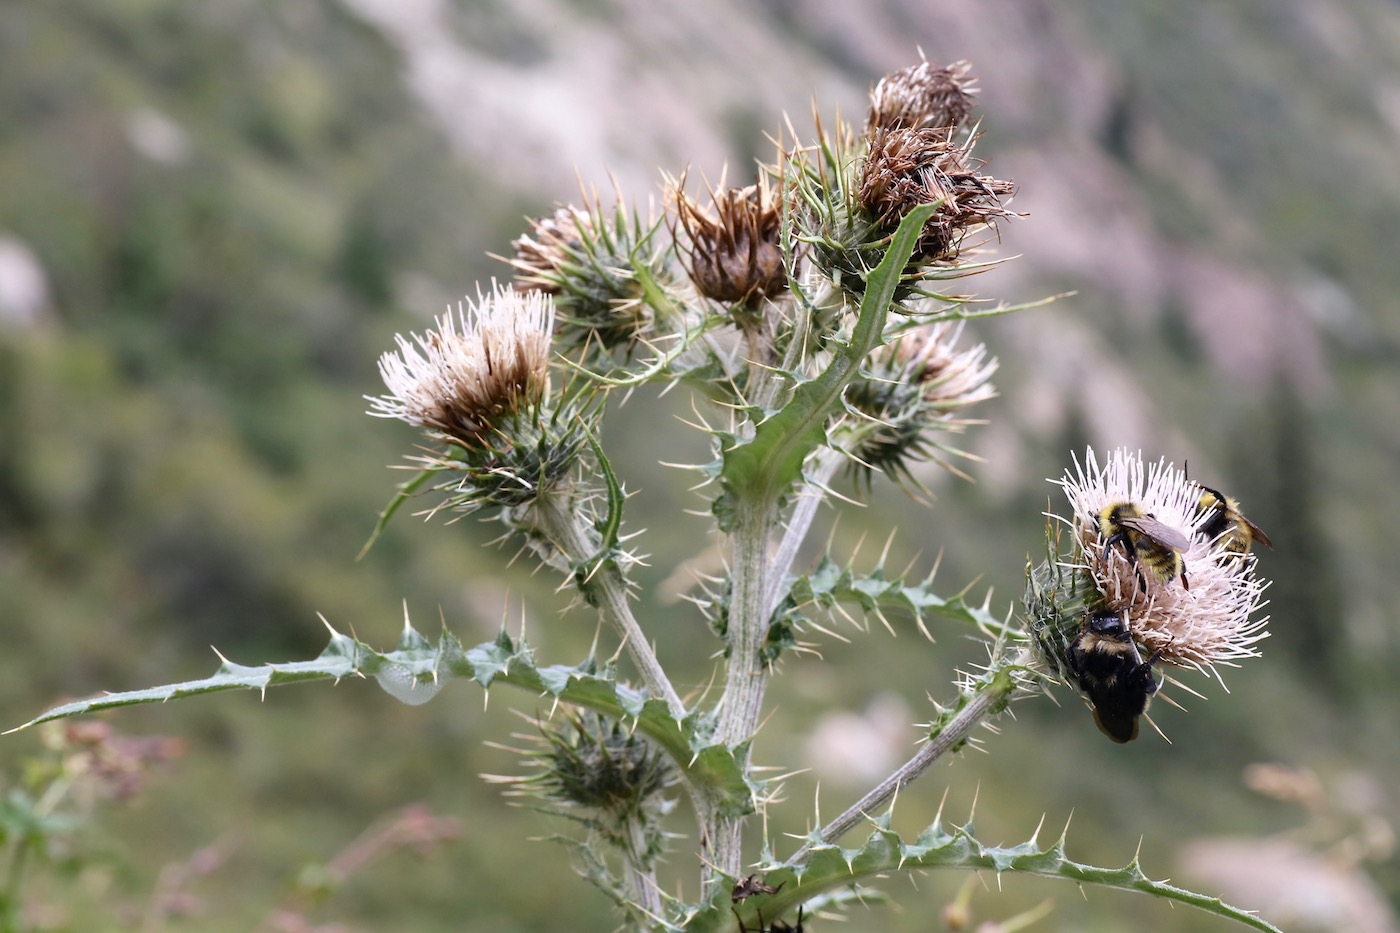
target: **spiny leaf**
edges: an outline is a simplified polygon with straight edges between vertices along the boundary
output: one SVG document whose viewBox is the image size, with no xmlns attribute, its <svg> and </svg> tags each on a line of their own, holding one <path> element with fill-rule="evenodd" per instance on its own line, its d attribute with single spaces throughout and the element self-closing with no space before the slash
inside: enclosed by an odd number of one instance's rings
<svg viewBox="0 0 1400 933">
<path fill-rule="evenodd" d="M 879 568 L 863 574 L 858 573 L 849 565 L 843 567 L 824 554 L 815 570 L 790 580 L 788 595 L 777 611 L 797 611 L 809 605 L 831 610 L 839 604 L 854 604 L 866 613 L 881 616 L 893 610 L 912 615 L 926 635 L 925 618 L 934 615 L 969 624 L 992 637 L 1011 635 L 1016 632 L 1006 621 L 993 615 L 986 600 L 979 605 L 970 604 L 964 599 L 965 591 L 950 597 L 939 596 L 932 591 L 932 577 L 911 585 L 905 575 L 888 579 Z"/>
<path fill-rule="evenodd" d="M 746 780 L 740 763 L 747 755 L 744 747 L 733 750 L 712 743 L 712 724 L 696 712 L 679 721 L 671 716 L 664 701 L 615 681 L 609 672 L 598 673 L 594 664 L 537 666 L 530 646 L 522 639 L 517 643 L 503 630 L 496 639 L 465 650 L 456 638 L 445 631 L 436 646 L 407 623 L 396 649 L 384 653 L 332 629 L 330 643 L 315 660 L 246 666 L 223 659 L 215 673 L 207 678 L 138 690 L 106 694 L 57 706 L 11 732 L 53 720 L 104 710 L 238 689 L 254 689 L 265 694 L 268 688 L 311 681 L 337 681 L 350 676 L 375 679 L 388 693 L 413 706 L 427 701 L 451 678 L 470 678 L 485 688 L 497 683 L 509 684 L 557 701 L 590 709 L 632 725 L 668 754 L 693 785 L 714 798 L 723 812 L 739 817 L 754 811 L 755 790 Z"/>
<path fill-rule="evenodd" d="M 946 868 L 1028 874 L 1149 894 L 1188 905 L 1268 933 L 1281 933 L 1278 928 L 1250 912 L 1226 904 L 1218 897 L 1211 897 L 1146 877 L 1135 860 L 1120 869 L 1101 868 L 1073 861 L 1065 857 L 1063 836 L 1048 848 L 1041 848 L 1034 838 L 1014 846 L 985 846 L 972 835 L 971 825 L 946 830 L 940 822 L 927 827 L 911 844 L 890 829 L 887 817 L 871 821 L 874 829 L 865 845 L 853 850 L 819 842 L 814 844 L 803 863 L 795 866 L 775 863 L 759 867 L 765 885 L 780 889 L 776 893 L 751 897 L 735 907 L 744 926 L 756 930 L 760 912 L 766 921 L 795 914 L 797 906 L 834 890 L 847 888 L 902 870 Z M 689 933 L 734 929 L 728 884 L 707 903 L 684 913 L 679 925 Z"/>
<path fill-rule="evenodd" d="M 755 502 L 781 495 L 801 476 L 802 465 L 808 455 L 825 441 L 825 426 L 830 416 L 841 409 L 844 389 L 856 376 L 865 357 L 882 343 L 886 319 L 903 272 L 924 225 L 938 205 L 920 205 L 903 219 L 884 258 L 868 277 L 859 312 L 849 343 L 838 345 L 831 363 L 819 376 L 798 384 L 787 404 L 757 425 L 751 440 L 744 442 L 730 438 L 724 451 L 721 478 L 724 490 L 713 510 L 722 523 L 732 514 L 734 500 L 747 498 Z"/>
</svg>

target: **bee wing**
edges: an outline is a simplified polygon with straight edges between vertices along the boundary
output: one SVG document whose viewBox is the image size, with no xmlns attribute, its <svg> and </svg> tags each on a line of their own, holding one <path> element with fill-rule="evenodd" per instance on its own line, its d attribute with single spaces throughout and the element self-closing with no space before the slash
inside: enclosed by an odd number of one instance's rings
<svg viewBox="0 0 1400 933">
<path fill-rule="evenodd" d="M 1119 524 L 1136 531 L 1161 544 L 1183 552 L 1189 548 L 1190 542 L 1180 531 L 1150 516 L 1143 516 L 1134 518 L 1119 518 Z"/>
<path fill-rule="evenodd" d="M 1248 529 L 1253 539 L 1263 544 L 1267 547 L 1272 550 L 1274 546 L 1264 531 L 1243 515 L 1239 515 L 1239 518 Z"/>
</svg>

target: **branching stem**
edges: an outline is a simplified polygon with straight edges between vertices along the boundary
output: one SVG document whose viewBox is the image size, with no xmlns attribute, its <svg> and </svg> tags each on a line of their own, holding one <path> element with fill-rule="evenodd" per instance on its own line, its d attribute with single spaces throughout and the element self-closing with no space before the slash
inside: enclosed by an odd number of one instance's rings
<svg viewBox="0 0 1400 933">
<path fill-rule="evenodd" d="M 1004 708 L 1007 699 L 1018 688 L 1016 679 L 1008 676 L 988 678 L 966 705 L 910 759 L 853 804 L 844 812 L 821 829 L 819 838 L 826 843 L 834 842 L 896 794 L 898 790 L 922 775 L 932 764 L 949 751 L 961 747 L 973 729 Z M 801 863 L 812 846 L 809 842 L 802 847 L 785 863 L 790 866 Z"/>
<path fill-rule="evenodd" d="M 650 692 L 665 701 L 673 716 L 679 719 L 685 715 L 685 706 L 669 679 L 631 611 L 623 578 L 615 568 L 599 567 L 591 582 L 602 616 L 613 626 L 625 643 L 626 649 Z M 599 547 L 592 525 L 572 505 L 570 497 L 563 495 L 545 495 L 536 500 L 529 514 L 538 528 L 570 564 L 579 565 L 593 557 Z"/>
</svg>

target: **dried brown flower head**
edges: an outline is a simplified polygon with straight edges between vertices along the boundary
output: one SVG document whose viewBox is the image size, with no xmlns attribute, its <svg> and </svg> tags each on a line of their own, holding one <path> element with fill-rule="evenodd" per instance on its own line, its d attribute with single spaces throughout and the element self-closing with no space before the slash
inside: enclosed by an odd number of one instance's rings
<svg viewBox="0 0 1400 933">
<path fill-rule="evenodd" d="M 957 259 L 965 237 L 970 230 L 995 225 L 999 218 L 1012 216 L 1001 200 L 1014 194 L 1014 183 L 979 174 L 981 163 L 972 156 L 976 133 L 957 141 L 951 128 L 878 128 L 869 136 L 869 148 L 861 172 L 857 200 L 875 219 L 878 226 L 893 229 L 905 215 L 919 205 L 935 203 L 940 206 L 927 223 L 915 253 L 915 262 L 950 262 Z"/>
<path fill-rule="evenodd" d="M 898 129 L 941 128 L 961 126 L 972 110 L 976 79 L 969 76 L 971 65 L 968 61 L 959 61 L 944 67 L 925 61 L 919 64 L 895 71 L 881 79 L 871 91 L 871 104 L 866 123 L 867 136 L 879 129 Z"/>
<path fill-rule="evenodd" d="M 466 448 L 479 449 L 496 444 L 495 434 L 507 419 L 524 408 L 538 404 L 548 391 L 548 367 L 553 308 L 550 298 L 540 291 L 521 293 L 508 286 L 459 305 L 455 318 L 451 311 L 437 320 L 438 329 L 410 339 L 398 335 L 399 351 L 382 355 L 379 368 L 390 395 L 369 398 L 372 415 L 396 418 L 430 430 Z"/>
<path fill-rule="evenodd" d="M 770 297 L 787 289 L 787 275 L 781 245 L 782 207 L 763 182 L 740 189 L 730 188 L 710 193 L 714 216 L 684 193 L 683 177 L 670 188 L 669 197 L 676 218 L 690 242 L 684 247 L 691 277 L 698 291 L 707 298 L 730 304 L 746 302 L 756 297 Z"/>
</svg>

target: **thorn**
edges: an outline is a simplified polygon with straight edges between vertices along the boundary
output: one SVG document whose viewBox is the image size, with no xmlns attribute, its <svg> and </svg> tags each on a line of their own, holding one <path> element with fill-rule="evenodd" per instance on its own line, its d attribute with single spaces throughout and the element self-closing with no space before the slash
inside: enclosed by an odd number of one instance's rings
<svg viewBox="0 0 1400 933">
<path fill-rule="evenodd" d="M 948 797 L 950 787 L 945 787 L 945 789 L 935 816 L 934 823 L 937 824 L 941 824 L 944 806 Z"/>
<path fill-rule="evenodd" d="M 1173 744 L 1170 740 L 1150 716 L 1143 712 L 1143 717 L 1152 727 L 1169 745 Z"/>
</svg>

